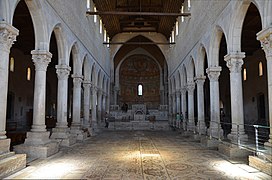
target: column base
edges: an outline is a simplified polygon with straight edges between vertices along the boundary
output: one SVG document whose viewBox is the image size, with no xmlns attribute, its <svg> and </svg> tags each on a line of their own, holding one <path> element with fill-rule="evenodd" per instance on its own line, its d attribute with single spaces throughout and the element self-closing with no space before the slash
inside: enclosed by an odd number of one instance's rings
<svg viewBox="0 0 272 180">
<path fill-rule="evenodd" d="M 231 159 L 241 159 L 248 158 L 248 156 L 252 154 L 252 153 L 244 149 L 243 149 L 236 145 L 225 142 L 218 144 L 218 149 L 220 153 L 226 156 Z"/>
<path fill-rule="evenodd" d="M 87 138 L 88 134 L 88 133 L 83 131 L 83 130 L 78 127 L 72 127 L 70 131 L 70 133 L 71 135 L 76 137 L 76 140 L 81 141 L 82 141 Z"/>
<path fill-rule="evenodd" d="M 187 130 L 194 132 L 196 131 L 195 127 L 196 129 L 195 124 L 194 122 L 193 122 L 188 122 L 188 126 Z"/>
<path fill-rule="evenodd" d="M 231 132 L 231 133 L 227 135 L 227 138 L 231 140 L 232 143 L 237 144 L 238 144 L 238 141 L 237 132 Z M 240 143 L 244 141 L 244 142 L 247 141 L 248 141 L 248 135 L 244 133 L 243 133 L 239 135 Z"/>
<path fill-rule="evenodd" d="M 251 166 L 271 176 L 272 176 L 272 162 L 266 161 L 261 159 L 261 158 L 254 156 L 249 156 L 248 161 L 249 159 L 249 166 Z"/>
<path fill-rule="evenodd" d="M 202 146 L 209 148 L 207 149 L 218 150 L 219 141 L 215 139 L 211 139 L 205 136 L 202 136 L 200 141 Z"/>
<path fill-rule="evenodd" d="M 13 152 L 7 152 L 9 153 L 1 154 L 0 157 L 0 178 L 2 179 L 21 170 L 26 167 L 26 154 L 16 154 Z"/>
<path fill-rule="evenodd" d="M 75 135 L 71 135 L 69 132 L 69 128 L 60 128 L 56 127 L 58 128 L 53 128 L 52 130 L 52 134 L 50 138 L 55 140 L 59 142 L 61 147 L 62 146 L 68 147 L 76 143 L 77 137 Z"/>
<path fill-rule="evenodd" d="M 205 123 L 206 122 L 199 121 L 200 125 L 198 126 L 200 126 L 199 131 L 201 135 L 207 135 L 207 129 Z"/>
<path fill-rule="evenodd" d="M 10 152 L 10 144 L 11 140 L 9 139 L 4 139 L 0 140 L 0 154 L 4 154 Z"/>
<path fill-rule="evenodd" d="M 218 129 L 219 128 L 211 128 L 213 129 L 209 128 L 207 131 L 208 135 L 210 136 L 211 134 L 211 137 L 215 138 L 219 139 L 217 138 L 222 138 L 223 136 L 223 129 L 220 128 L 219 132 Z"/>
</svg>

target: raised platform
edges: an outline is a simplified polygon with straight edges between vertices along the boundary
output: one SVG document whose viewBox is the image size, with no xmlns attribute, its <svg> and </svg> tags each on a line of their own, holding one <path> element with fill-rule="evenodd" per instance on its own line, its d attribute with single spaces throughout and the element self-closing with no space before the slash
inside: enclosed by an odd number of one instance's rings
<svg viewBox="0 0 272 180">
<path fill-rule="evenodd" d="M 271 176 L 272 176 L 272 163 L 268 161 L 262 159 L 256 156 L 249 156 L 249 165 Z"/>
<path fill-rule="evenodd" d="M 20 170 L 21 170 L 26 167 L 26 154 L 15 154 L 14 152 L 11 152 L 7 153 L 0 155 L 0 178 L 3 179 L 3 178 Z"/>
<path fill-rule="evenodd" d="M 168 121 L 158 121 L 154 122 L 146 121 L 130 121 L 126 122 L 118 121 L 114 121 L 109 123 L 109 129 L 120 130 L 169 130 L 169 126 Z"/>
</svg>

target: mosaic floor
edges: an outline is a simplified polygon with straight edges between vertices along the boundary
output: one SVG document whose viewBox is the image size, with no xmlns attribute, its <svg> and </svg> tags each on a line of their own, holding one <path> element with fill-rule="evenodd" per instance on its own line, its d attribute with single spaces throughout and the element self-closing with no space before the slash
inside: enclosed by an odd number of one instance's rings
<svg viewBox="0 0 272 180">
<path fill-rule="evenodd" d="M 92 179 L 97 180 L 104 179 L 111 180 L 116 179 L 141 180 L 158 179 L 162 180 L 167 179 L 177 180 L 213 179 L 266 179 L 270 180 L 272 177 L 258 171 L 244 164 L 235 163 L 225 160 L 218 152 L 201 147 L 199 143 L 191 142 L 189 138 L 181 135 L 176 132 L 165 131 L 161 132 L 149 131 L 106 131 L 101 134 L 68 148 L 64 148 L 57 154 L 47 159 L 34 161 L 28 164 L 27 168 L 7 178 L 8 179 Z"/>
</svg>

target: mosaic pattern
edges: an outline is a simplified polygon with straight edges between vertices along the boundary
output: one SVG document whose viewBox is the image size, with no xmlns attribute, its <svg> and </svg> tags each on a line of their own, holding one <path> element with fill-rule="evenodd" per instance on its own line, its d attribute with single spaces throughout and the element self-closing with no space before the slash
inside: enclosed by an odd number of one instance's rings
<svg viewBox="0 0 272 180">
<path fill-rule="evenodd" d="M 201 146 L 199 143 L 190 141 L 190 138 L 184 137 L 176 132 L 136 131 L 105 131 L 99 135 L 77 144 L 71 147 L 61 149 L 61 152 L 54 156 L 43 160 L 39 160 L 29 163 L 27 168 L 7 178 L 10 179 L 30 179 L 28 178 L 37 179 L 86 179 L 99 180 L 103 179 L 112 180 L 116 179 L 131 180 L 137 180 L 170 179 L 174 180 L 201 179 L 271 179 L 271 177 L 254 169 L 247 172 L 245 165 L 230 162 L 224 159 L 217 151 L 209 150 Z"/>
</svg>

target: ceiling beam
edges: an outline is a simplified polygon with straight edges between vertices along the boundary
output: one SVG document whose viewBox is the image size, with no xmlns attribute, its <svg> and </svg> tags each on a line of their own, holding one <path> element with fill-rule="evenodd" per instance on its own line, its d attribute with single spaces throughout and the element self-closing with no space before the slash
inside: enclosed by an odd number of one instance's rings
<svg viewBox="0 0 272 180">
<path fill-rule="evenodd" d="M 89 15 L 108 15 L 125 16 L 189 16 L 192 14 L 190 13 L 176 13 L 160 12 L 129 12 L 113 11 L 107 11 L 95 12 L 87 11 L 86 14 Z"/>
</svg>

